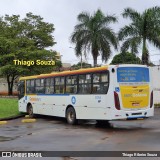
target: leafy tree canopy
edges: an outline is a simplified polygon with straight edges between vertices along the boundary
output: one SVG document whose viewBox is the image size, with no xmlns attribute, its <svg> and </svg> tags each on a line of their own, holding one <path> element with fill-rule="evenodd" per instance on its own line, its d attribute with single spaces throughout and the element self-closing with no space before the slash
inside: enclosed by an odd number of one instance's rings
<svg viewBox="0 0 160 160">
<path fill-rule="evenodd" d="M 71 42 L 75 44 L 75 51 L 77 56 L 81 56 L 81 54 L 85 53 L 86 55 L 86 51 L 91 52 L 92 56 L 93 56 L 94 66 L 98 65 L 97 64 L 97 58 L 100 54 L 101 56 L 103 61 L 107 61 L 109 57 L 111 54 L 111 46 L 113 46 L 113 48 L 117 49 L 117 40 L 116 35 L 112 29 L 109 25 L 112 23 L 113 23 L 117 22 L 117 18 L 113 15 L 104 15 L 104 14 L 99 8 L 92 16 L 90 13 L 84 12 L 80 13 L 77 17 L 78 21 L 78 23 L 75 27 L 73 32 L 71 36 Z"/>
<path fill-rule="evenodd" d="M 119 54 L 118 54 L 114 56 L 112 61 L 111 64 L 141 64 L 141 61 L 139 57 L 138 57 L 134 54 L 128 52 L 124 52 Z"/>
<path fill-rule="evenodd" d="M 145 10 L 143 13 L 140 13 L 135 10 L 131 8 L 126 8 L 122 14 L 122 15 L 124 18 L 128 18 L 130 19 L 130 23 L 122 28 L 120 30 L 118 36 L 120 41 L 123 41 L 122 48 L 121 46 L 121 51 L 124 52 L 128 51 L 128 49 L 131 49 L 131 53 L 138 53 L 139 46 L 142 50 L 142 63 L 144 64 L 148 64 L 149 62 L 149 52 L 148 48 L 147 43 L 150 43 L 154 45 L 155 47 L 160 48 L 160 7 L 156 6 Z"/>
<path fill-rule="evenodd" d="M 81 62 L 78 62 L 78 63 L 71 66 L 71 68 L 76 69 L 80 69 L 81 67 Z M 82 68 L 91 68 L 92 66 L 93 65 L 83 62 L 82 63 Z"/>
<path fill-rule="evenodd" d="M 25 18 L 21 20 L 19 15 L 11 15 L 13 16 L 5 15 L 4 17 L 0 17 L 0 74 L 7 78 L 8 84 L 9 94 L 12 94 L 13 81 L 19 76 L 22 75 L 30 75 L 43 73 L 47 73 L 51 72 L 54 66 L 46 65 L 35 65 L 31 66 L 15 65 L 14 60 L 32 61 L 41 60 L 45 61 L 46 60 L 55 60 L 55 56 L 56 52 L 54 51 L 48 50 L 45 48 L 53 46 L 55 43 L 54 38 L 52 35 L 54 28 L 53 24 L 51 24 L 44 22 L 42 17 L 35 15 L 31 13 L 27 13 Z M 61 65 L 60 63 L 57 64 Z"/>
</svg>

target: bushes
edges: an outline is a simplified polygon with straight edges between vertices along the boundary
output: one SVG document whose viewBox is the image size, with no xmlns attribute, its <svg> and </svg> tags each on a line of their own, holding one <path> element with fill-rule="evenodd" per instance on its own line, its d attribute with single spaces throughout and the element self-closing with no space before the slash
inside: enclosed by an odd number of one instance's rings
<svg viewBox="0 0 160 160">
<path fill-rule="evenodd" d="M 155 105 L 154 103 L 154 107 L 160 107 L 160 103 L 156 103 Z"/>
</svg>

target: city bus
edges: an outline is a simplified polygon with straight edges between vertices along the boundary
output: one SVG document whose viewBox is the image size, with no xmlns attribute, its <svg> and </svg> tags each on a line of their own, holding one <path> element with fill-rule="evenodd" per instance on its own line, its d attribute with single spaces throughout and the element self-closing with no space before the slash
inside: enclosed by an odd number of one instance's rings
<svg viewBox="0 0 160 160">
<path fill-rule="evenodd" d="M 124 65 L 111 65 L 93 68 L 89 68 L 76 70 L 57 72 L 46 74 L 37 75 L 33 76 L 21 77 L 19 81 L 19 85 L 18 89 L 19 93 L 19 112 L 27 112 L 31 117 L 35 114 L 47 115 L 51 116 L 62 117 L 66 118 L 67 122 L 70 124 L 76 124 L 78 120 L 96 120 L 99 122 L 122 119 L 127 119 L 146 118 L 154 115 L 153 96 L 153 92 L 151 75 L 150 68 L 144 65 L 122 64 Z"/>
</svg>

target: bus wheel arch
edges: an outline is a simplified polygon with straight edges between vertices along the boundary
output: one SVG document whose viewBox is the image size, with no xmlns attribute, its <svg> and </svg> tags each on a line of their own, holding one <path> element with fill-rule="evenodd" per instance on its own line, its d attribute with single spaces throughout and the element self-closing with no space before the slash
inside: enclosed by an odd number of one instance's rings
<svg viewBox="0 0 160 160">
<path fill-rule="evenodd" d="M 68 124 L 74 125 L 77 124 L 78 120 L 77 122 L 76 116 L 76 112 L 73 106 L 72 105 L 68 105 L 66 109 L 65 116 Z"/>
<path fill-rule="evenodd" d="M 27 105 L 27 106 L 26 110 L 30 118 L 34 117 L 33 116 L 33 108 L 31 103 L 29 102 Z"/>
</svg>

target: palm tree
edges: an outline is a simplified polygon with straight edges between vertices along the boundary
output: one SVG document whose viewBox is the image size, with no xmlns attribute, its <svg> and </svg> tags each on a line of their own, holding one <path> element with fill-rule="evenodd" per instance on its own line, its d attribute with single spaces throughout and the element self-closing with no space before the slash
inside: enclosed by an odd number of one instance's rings
<svg viewBox="0 0 160 160">
<path fill-rule="evenodd" d="M 149 42 L 155 46 L 155 47 L 160 48 L 160 7 L 156 7 L 150 8 L 144 11 L 142 14 L 138 12 L 131 8 L 126 8 L 122 14 L 123 17 L 125 18 L 129 18 L 131 21 L 132 22 L 128 25 L 127 25 L 120 29 L 118 36 L 120 41 L 124 41 L 122 45 L 121 50 L 122 52 L 126 51 L 130 48 L 132 53 L 138 53 L 138 48 L 141 44 L 142 48 L 142 63 L 144 64 L 148 64 L 149 62 L 149 53 L 147 45 L 148 41 Z"/>
<path fill-rule="evenodd" d="M 76 26 L 75 25 L 74 31 L 71 36 L 71 42 L 76 44 L 75 48 L 76 56 L 81 56 L 83 51 L 86 55 L 86 49 L 89 53 L 90 50 L 93 57 L 94 62 L 94 66 L 98 65 L 97 64 L 97 58 L 100 54 L 102 57 L 102 61 L 107 61 L 109 57 L 111 54 L 111 46 L 112 44 L 114 48 L 117 49 L 117 39 L 114 32 L 113 31 L 108 25 L 108 24 L 117 22 L 117 20 L 115 16 L 105 16 L 99 8 L 93 15 L 88 14 L 90 13 L 84 12 L 80 13 L 77 18 L 79 22 Z"/>
</svg>

